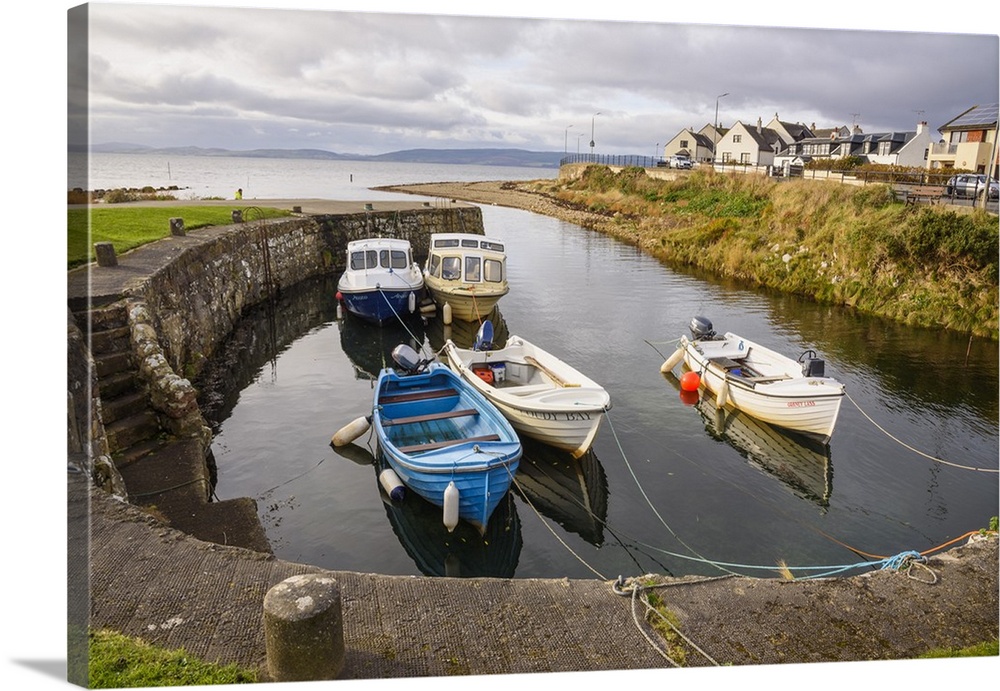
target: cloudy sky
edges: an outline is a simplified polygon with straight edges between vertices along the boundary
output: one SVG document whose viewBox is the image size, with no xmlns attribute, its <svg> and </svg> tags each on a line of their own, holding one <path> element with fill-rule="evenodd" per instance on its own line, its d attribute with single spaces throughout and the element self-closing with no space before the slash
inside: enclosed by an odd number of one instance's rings
<svg viewBox="0 0 1000 691">
<path fill-rule="evenodd" d="M 995 19 L 960 25 L 962 34 L 936 20 L 917 21 L 869 2 L 863 17 L 825 18 L 822 11 L 777 26 L 772 13 L 746 12 L 746 4 L 719 4 L 712 23 L 695 9 L 628 8 L 628 2 L 607 8 L 569 9 L 561 3 L 504 3 L 503 16 L 478 9 L 477 16 L 459 16 L 469 3 L 422 2 L 419 15 L 401 4 L 369 0 L 362 11 L 340 2 L 349 12 L 307 9 L 335 4 L 299 2 L 300 10 L 274 10 L 259 2 L 152 5 L 148 3 L 90 4 L 88 89 L 92 143 L 126 142 L 158 147 L 191 145 L 234 149 L 316 148 L 343 153 L 377 154 L 407 148 L 513 147 L 539 151 L 588 151 L 593 136 L 596 153 L 652 154 L 683 127 L 699 128 L 718 117 L 722 125 L 773 118 L 823 127 L 858 124 L 865 132 L 914 129 L 924 119 L 935 129 L 974 104 L 998 102 L 998 46 L 996 10 L 980 16 Z M 978 0 L 964 6 L 963 16 L 977 16 Z"/>
</svg>

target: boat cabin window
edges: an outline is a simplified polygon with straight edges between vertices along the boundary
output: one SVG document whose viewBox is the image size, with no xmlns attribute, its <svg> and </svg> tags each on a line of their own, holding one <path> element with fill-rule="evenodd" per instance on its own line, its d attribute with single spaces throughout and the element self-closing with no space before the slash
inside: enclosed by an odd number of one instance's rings
<svg viewBox="0 0 1000 691">
<path fill-rule="evenodd" d="M 383 268 L 401 269 L 405 269 L 408 265 L 407 253 L 402 250 L 380 250 L 380 263 Z"/>
<path fill-rule="evenodd" d="M 350 253 L 350 269 L 355 270 L 365 270 L 365 251 L 355 251 Z"/>
<path fill-rule="evenodd" d="M 477 256 L 465 256 L 465 282 L 481 282 L 481 258 Z"/>
<path fill-rule="evenodd" d="M 479 241 L 475 239 L 463 239 L 461 242 L 461 246 L 465 247 L 474 248 L 479 248 Z"/>
<path fill-rule="evenodd" d="M 441 278 L 445 280 L 459 280 L 461 277 L 461 257 L 455 256 L 451 256 L 442 258 L 442 265 Z"/>
<path fill-rule="evenodd" d="M 378 264 L 378 255 L 377 251 L 373 250 L 368 250 L 365 252 L 366 260 L 366 268 L 371 269 L 377 268 Z"/>
<path fill-rule="evenodd" d="M 503 272 L 503 262 L 495 259 L 486 259 L 484 262 L 484 281 L 498 283 L 504 281 Z"/>
<path fill-rule="evenodd" d="M 434 247 L 438 248 L 457 247 L 459 244 L 458 240 L 453 238 L 448 239 L 434 239 Z"/>
<path fill-rule="evenodd" d="M 481 244 L 482 249 L 487 250 L 498 252 L 504 252 L 504 244 L 488 241 L 482 241 Z"/>
<path fill-rule="evenodd" d="M 428 274 L 436 277 L 440 277 L 441 256 L 436 254 L 431 254 L 428 269 Z"/>
</svg>

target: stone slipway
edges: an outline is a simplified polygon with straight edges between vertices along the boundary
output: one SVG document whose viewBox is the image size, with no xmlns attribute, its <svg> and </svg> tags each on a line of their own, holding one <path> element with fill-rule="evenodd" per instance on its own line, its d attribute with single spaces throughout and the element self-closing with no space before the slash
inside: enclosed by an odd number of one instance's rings
<svg viewBox="0 0 1000 691">
<path fill-rule="evenodd" d="M 343 679 L 369 679 L 547 672 L 653 669 L 673 666 L 658 652 L 662 642 L 648 627 L 636 625 L 632 598 L 615 593 L 613 581 L 555 579 L 449 579 L 325 571 L 337 579 L 342 593 L 346 657 Z M 881 570 L 857 577 L 793 582 L 737 577 L 708 580 L 656 578 L 657 593 L 690 643 L 685 644 L 686 667 L 836 661 L 908 659 L 933 648 L 969 646 L 998 637 L 998 543 L 995 535 L 941 553 L 907 571 Z M 170 648 L 181 648 L 202 659 L 264 669 L 266 657 L 262 620 L 262 601 L 268 589 L 290 576 L 324 569 L 277 559 L 273 555 L 200 541 L 89 485 L 85 475 L 70 472 L 70 544 L 71 566 L 81 570 L 70 582 L 70 616 L 89 597 L 88 626 L 110 628 Z M 332 202 L 307 209 L 308 203 L 296 200 L 305 213 L 332 213 Z M 260 205 L 287 205 L 270 199 Z M 121 289 L 93 284 L 90 288 Z"/>
</svg>

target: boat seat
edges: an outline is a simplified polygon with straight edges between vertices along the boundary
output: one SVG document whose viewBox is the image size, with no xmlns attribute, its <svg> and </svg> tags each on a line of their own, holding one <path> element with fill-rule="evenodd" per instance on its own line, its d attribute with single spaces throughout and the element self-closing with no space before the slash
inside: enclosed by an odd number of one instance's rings
<svg viewBox="0 0 1000 691">
<path fill-rule="evenodd" d="M 441 441 L 409 446 L 398 447 L 398 450 L 406 454 L 437 449 L 469 442 L 488 441 L 500 441 L 500 436 L 496 434 L 489 434 L 480 436 Z"/>
<path fill-rule="evenodd" d="M 456 409 L 437 413 L 433 413 L 414 416 L 391 419 L 383 419 L 381 423 L 385 426 L 400 425 L 413 423 L 417 423 L 435 420 L 478 415 L 477 409 Z"/>
<path fill-rule="evenodd" d="M 741 363 L 730 357 L 724 356 L 720 356 L 718 357 L 713 357 L 709 358 L 709 362 L 716 364 L 728 371 L 730 369 L 744 367 Z"/>
<path fill-rule="evenodd" d="M 457 389 L 449 388 L 444 389 L 424 390 L 412 392 L 386 395 L 379 397 L 378 402 L 383 404 L 421 400 L 425 400 L 458 395 Z"/>
</svg>

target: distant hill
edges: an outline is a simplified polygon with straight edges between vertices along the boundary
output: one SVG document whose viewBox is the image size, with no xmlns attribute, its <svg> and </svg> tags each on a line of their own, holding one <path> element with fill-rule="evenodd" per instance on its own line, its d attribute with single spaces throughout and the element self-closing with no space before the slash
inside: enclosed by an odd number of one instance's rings
<svg viewBox="0 0 1000 691">
<path fill-rule="evenodd" d="M 110 142 L 91 146 L 92 152 L 189 156 L 339 160 L 424 163 L 435 164 L 456 164 L 551 168 L 557 168 L 563 155 L 557 152 L 535 152 L 517 149 L 411 149 L 376 155 L 343 154 L 317 149 L 272 149 L 230 150 L 221 148 L 185 147 L 157 148 L 121 142 Z M 86 152 L 86 146 L 70 145 L 70 152 Z"/>
</svg>

